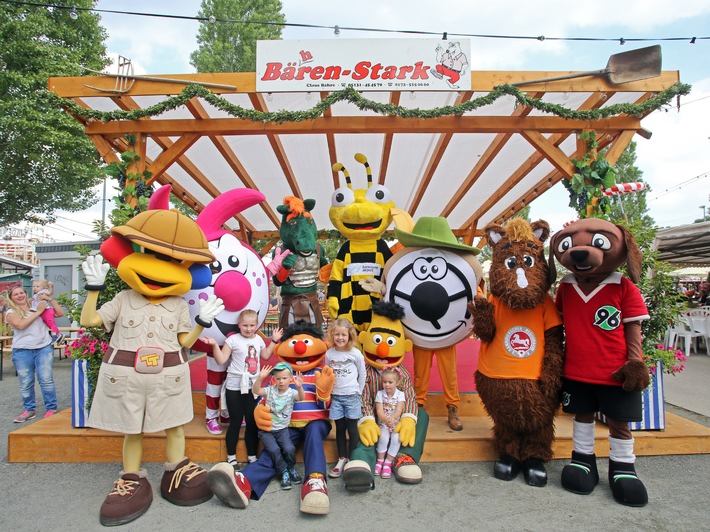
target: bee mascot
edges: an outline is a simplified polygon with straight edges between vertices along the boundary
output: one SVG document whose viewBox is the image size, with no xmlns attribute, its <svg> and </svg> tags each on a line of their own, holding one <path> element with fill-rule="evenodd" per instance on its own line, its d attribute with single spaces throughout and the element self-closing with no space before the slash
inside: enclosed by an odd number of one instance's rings
<svg viewBox="0 0 710 532">
<path fill-rule="evenodd" d="M 373 184 L 371 169 L 364 154 L 357 153 L 354 158 L 366 167 L 368 189 L 353 189 L 349 173 L 341 163 L 334 163 L 333 171 L 342 171 L 345 177 L 347 186 L 336 189 L 333 194 L 329 214 L 330 219 L 335 227 L 347 241 L 342 245 L 332 266 L 327 292 L 328 311 L 331 319 L 342 317 L 352 322 L 358 331 L 365 330 L 370 322 L 372 303 L 380 298 L 380 294 L 369 292 L 361 286 L 358 281 L 368 279 L 381 279 L 385 264 L 393 254 L 382 237 L 393 219 L 392 210 L 394 206 L 390 191 L 382 184 Z"/>
</svg>

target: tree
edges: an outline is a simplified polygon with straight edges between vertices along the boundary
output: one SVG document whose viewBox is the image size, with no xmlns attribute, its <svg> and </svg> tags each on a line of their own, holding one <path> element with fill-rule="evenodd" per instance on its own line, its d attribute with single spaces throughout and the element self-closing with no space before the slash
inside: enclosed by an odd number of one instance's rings
<svg viewBox="0 0 710 532">
<path fill-rule="evenodd" d="M 648 189 L 640 192 L 623 194 L 614 198 L 609 209 L 608 219 L 614 223 L 625 225 L 635 237 L 643 255 L 642 275 L 638 285 L 644 297 L 651 318 L 642 322 L 643 352 L 647 357 L 654 352 L 656 345 L 663 342 L 665 334 L 671 322 L 675 321 L 685 305 L 675 287 L 675 279 L 669 275 L 673 268 L 668 264 L 658 260 L 658 253 L 652 246 L 658 229 L 655 220 L 649 215 L 646 200 Z M 642 182 L 643 172 L 635 166 L 636 158 L 636 142 L 631 142 L 619 158 L 615 167 L 617 173 L 616 183 Z"/>
<path fill-rule="evenodd" d="M 230 22 L 202 22 L 197 35 L 198 49 L 191 54 L 191 63 L 198 72 L 254 72 L 256 67 L 256 40 L 276 40 L 281 38 L 282 25 L 285 21 L 285 16 L 281 13 L 282 3 L 278 0 L 202 0 L 199 17 L 245 21 L 244 23 Z M 265 22 L 270 24 L 257 24 Z"/>
<path fill-rule="evenodd" d="M 641 226 L 651 227 L 655 225 L 655 220 L 648 214 L 647 199 L 647 194 L 651 189 L 647 189 L 646 191 L 638 193 L 629 193 L 612 197 L 609 215 L 610 219 L 624 220 L 622 219 L 634 220 Z M 643 173 L 639 168 L 635 166 L 636 160 L 636 142 L 631 141 L 617 161 L 615 168 L 617 173 L 616 178 L 616 183 L 622 183 L 643 182 Z"/>
<path fill-rule="evenodd" d="M 97 199 L 91 189 L 104 178 L 97 151 L 84 132 L 81 124 L 59 108 L 47 89 L 48 78 L 52 76 L 77 76 L 82 74 L 81 65 L 100 71 L 109 63 L 104 45 L 105 31 L 99 24 L 99 16 L 81 9 L 74 20 L 69 10 L 7 3 L 0 6 L 0 206 L 0 226 L 25 221 L 52 223 L 55 210 L 80 211 L 92 205 Z M 54 5 L 92 7 L 95 2 L 88 0 L 61 0 Z"/>
</svg>

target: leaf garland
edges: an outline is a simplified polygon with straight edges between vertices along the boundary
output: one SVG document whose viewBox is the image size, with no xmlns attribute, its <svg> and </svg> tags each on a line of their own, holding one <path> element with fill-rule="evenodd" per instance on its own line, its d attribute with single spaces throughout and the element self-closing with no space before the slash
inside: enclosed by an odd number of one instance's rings
<svg viewBox="0 0 710 532">
<path fill-rule="evenodd" d="M 121 120 L 134 120 L 160 115 L 184 105 L 193 98 L 198 97 L 231 116 L 256 122 L 271 122 L 275 123 L 298 122 L 316 119 L 324 114 L 333 104 L 343 101 L 350 102 L 361 110 L 368 110 L 379 114 L 408 118 L 428 119 L 462 114 L 489 105 L 506 95 L 515 97 L 518 104 L 567 119 L 582 120 L 596 120 L 619 115 L 640 116 L 665 106 L 675 97 L 690 94 L 691 85 L 676 83 L 670 87 L 639 104 L 626 103 L 614 104 L 602 108 L 585 110 L 575 110 L 533 97 L 516 87 L 508 84 L 497 86 L 489 93 L 463 103 L 430 109 L 406 108 L 399 105 L 379 103 L 368 99 L 351 86 L 329 94 L 309 110 L 265 112 L 246 108 L 233 104 L 223 97 L 198 84 L 188 84 L 179 94 L 154 105 L 142 109 L 105 111 L 87 109 L 76 104 L 73 100 L 63 98 L 50 91 L 49 98 L 54 99 L 57 105 L 82 118 L 106 122 Z"/>
</svg>

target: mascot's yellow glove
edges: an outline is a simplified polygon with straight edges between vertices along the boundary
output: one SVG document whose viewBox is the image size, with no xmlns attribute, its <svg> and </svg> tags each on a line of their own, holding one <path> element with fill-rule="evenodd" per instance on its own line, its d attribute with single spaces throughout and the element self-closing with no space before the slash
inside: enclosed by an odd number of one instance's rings
<svg viewBox="0 0 710 532">
<path fill-rule="evenodd" d="M 399 433 L 401 445 L 410 447 L 414 445 L 416 432 L 416 421 L 410 417 L 403 417 L 395 428 L 395 432 Z"/>
<path fill-rule="evenodd" d="M 339 307 L 339 302 L 337 297 L 328 297 L 328 312 L 331 319 L 335 319 L 338 317 Z"/>
<path fill-rule="evenodd" d="M 330 400 L 331 395 L 335 380 L 335 376 L 332 368 L 328 366 L 324 366 L 321 371 L 315 371 L 315 377 L 316 395 L 319 400 L 326 401 Z"/>
<path fill-rule="evenodd" d="M 362 443 L 366 446 L 374 446 L 378 440 L 381 434 L 381 431 L 374 419 L 367 419 L 358 425 L 358 432 Z"/>
<path fill-rule="evenodd" d="M 259 429 L 267 432 L 272 430 L 272 426 L 273 422 L 271 411 L 267 405 L 260 404 L 255 407 L 254 412 L 254 417 L 256 425 Z"/>
</svg>

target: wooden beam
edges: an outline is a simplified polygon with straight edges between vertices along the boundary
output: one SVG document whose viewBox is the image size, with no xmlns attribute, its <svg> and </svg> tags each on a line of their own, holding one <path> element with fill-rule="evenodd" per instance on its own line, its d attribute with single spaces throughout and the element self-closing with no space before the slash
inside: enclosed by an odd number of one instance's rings
<svg viewBox="0 0 710 532">
<path fill-rule="evenodd" d="M 255 183 L 241 163 L 225 138 L 219 135 L 209 136 L 212 143 L 235 173 L 236 177 L 248 188 L 255 190 L 259 190 Z M 194 98 L 188 102 L 186 106 L 198 121 L 210 118 L 200 101 Z M 270 206 L 265 202 L 261 202 L 260 207 L 270 219 L 278 226 L 278 223 L 274 222 L 278 217 Z M 240 227 L 243 229 L 247 228 L 252 232 L 254 229 L 240 213 L 236 217 L 240 222 Z"/>
<path fill-rule="evenodd" d="M 567 155 L 554 144 L 537 131 L 531 130 L 525 130 L 520 133 L 538 152 L 542 153 L 551 164 L 570 179 L 576 171 L 576 167 L 570 160 Z"/>
<path fill-rule="evenodd" d="M 393 134 L 389 133 L 385 135 L 382 147 L 381 162 L 379 170 L 377 182 L 384 186 L 389 165 L 389 158 L 393 140 Z M 391 92 L 389 103 L 393 105 L 399 105 L 401 92 Z"/>
<path fill-rule="evenodd" d="M 612 84 L 603 77 L 588 77 L 552 82 L 525 85 L 525 91 L 566 92 L 594 92 L 598 91 L 619 92 L 658 92 L 664 90 L 680 80 L 679 70 L 661 72 L 658 77 L 617 85 Z M 64 77 L 50 77 L 48 81 L 48 89 L 63 97 L 99 97 L 112 94 L 87 87 L 89 85 L 110 91 L 115 89 L 115 76 L 94 76 Z M 489 92 L 499 85 L 570 74 L 570 71 L 472 71 L 471 75 L 471 90 L 475 92 Z M 256 91 L 256 73 L 201 73 L 199 74 L 170 74 L 154 76 L 185 80 L 191 82 L 202 82 L 236 86 L 236 90 L 215 88 L 210 89 L 213 93 L 220 94 L 248 93 Z M 178 94 L 185 88 L 186 84 L 141 80 L 137 80 L 129 92 L 129 96 L 170 95 Z"/>
<path fill-rule="evenodd" d="M 93 122 L 86 125 L 86 134 L 117 135 L 136 133 L 165 136 L 177 136 L 187 133 L 197 133 L 208 136 L 229 135 L 289 134 L 357 134 L 432 133 L 436 134 L 459 133 L 517 133 L 527 129 L 547 133 L 560 133 L 591 129 L 602 131 L 637 130 L 641 128 L 640 119 L 636 117 L 621 116 L 591 120 L 576 120 L 546 116 L 452 116 L 427 119 L 403 118 L 387 116 L 338 116 L 334 117 L 321 117 L 311 121 L 281 123 L 261 122 L 235 118 L 215 118 L 203 120 L 185 119 L 162 119 L 127 121 Z"/>
<path fill-rule="evenodd" d="M 193 145 L 199 138 L 198 134 L 193 133 L 191 134 L 183 135 L 166 150 L 161 153 L 148 167 L 148 171 L 152 174 L 149 182 L 151 182 L 161 175 Z"/>
</svg>

